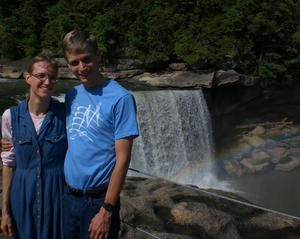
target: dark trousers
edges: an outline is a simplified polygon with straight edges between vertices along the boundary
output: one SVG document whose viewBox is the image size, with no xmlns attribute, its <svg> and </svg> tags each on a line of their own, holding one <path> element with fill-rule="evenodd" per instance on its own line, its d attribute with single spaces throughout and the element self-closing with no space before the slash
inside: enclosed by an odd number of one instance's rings
<svg viewBox="0 0 300 239">
<path fill-rule="evenodd" d="M 64 213 L 64 239 L 90 239 L 90 233 L 88 230 L 90 223 L 93 218 L 99 211 L 103 203 L 105 198 L 105 193 L 103 196 L 95 198 L 93 197 L 78 197 L 66 192 L 64 195 L 63 207 Z M 111 227 L 109 233 L 109 239 L 114 239 L 118 238 L 120 227 L 120 219 L 119 215 L 120 205 L 119 199 L 114 208 L 111 223 Z"/>
</svg>

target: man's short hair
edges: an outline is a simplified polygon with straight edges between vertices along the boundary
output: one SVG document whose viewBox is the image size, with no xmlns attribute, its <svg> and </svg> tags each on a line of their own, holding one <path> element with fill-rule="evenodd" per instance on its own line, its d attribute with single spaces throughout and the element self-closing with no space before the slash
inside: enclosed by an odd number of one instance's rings
<svg viewBox="0 0 300 239">
<path fill-rule="evenodd" d="M 96 54 L 97 54 L 98 48 L 97 41 L 95 36 L 90 34 L 88 31 L 82 30 L 74 30 L 66 34 L 63 40 L 63 46 L 64 54 L 66 54 L 66 52 L 70 53 L 74 52 L 77 53 L 86 50 L 88 50 Z"/>
</svg>

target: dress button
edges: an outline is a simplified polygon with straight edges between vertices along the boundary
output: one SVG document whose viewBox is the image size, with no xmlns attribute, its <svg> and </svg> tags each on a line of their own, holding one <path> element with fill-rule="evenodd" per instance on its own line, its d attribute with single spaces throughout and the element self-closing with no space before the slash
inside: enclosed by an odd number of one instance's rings
<svg viewBox="0 0 300 239">
<path fill-rule="evenodd" d="M 39 153 L 39 150 L 35 151 L 38 153 Z"/>
<path fill-rule="evenodd" d="M 41 185 L 38 183 L 35 185 L 38 187 Z"/>
<path fill-rule="evenodd" d="M 40 200 L 37 200 L 38 203 L 40 203 Z"/>
</svg>

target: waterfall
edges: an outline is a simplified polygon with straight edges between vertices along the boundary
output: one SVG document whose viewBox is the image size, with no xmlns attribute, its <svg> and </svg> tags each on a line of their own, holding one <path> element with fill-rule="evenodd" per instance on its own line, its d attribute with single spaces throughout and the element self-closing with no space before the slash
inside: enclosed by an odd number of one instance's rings
<svg viewBox="0 0 300 239">
<path fill-rule="evenodd" d="M 130 167 L 149 174 L 182 183 L 191 183 L 196 185 L 203 186 L 203 178 L 211 177 L 211 166 L 214 149 L 210 116 L 205 99 L 201 90 L 160 90 L 158 91 L 143 91 L 133 92 L 137 105 L 140 136 L 135 139 L 132 151 L 132 158 Z"/>
</svg>

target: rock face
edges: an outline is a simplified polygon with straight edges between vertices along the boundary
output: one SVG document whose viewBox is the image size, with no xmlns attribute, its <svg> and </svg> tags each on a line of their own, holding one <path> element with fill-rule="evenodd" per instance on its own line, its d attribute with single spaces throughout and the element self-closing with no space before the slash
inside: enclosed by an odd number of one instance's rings
<svg viewBox="0 0 300 239">
<path fill-rule="evenodd" d="M 221 195 L 235 199 L 245 201 L 244 199 L 236 195 L 214 190 L 207 190 L 208 193 L 193 189 L 193 187 L 186 187 L 158 179 L 153 179 L 137 177 L 128 177 L 121 193 L 121 218 L 123 221 L 120 234 L 120 238 L 133 238 L 138 239 L 153 238 L 144 232 L 151 233 L 159 238 L 186 239 L 249 239 L 300 238 L 300 221 L 295 219 L 283 216 L 240 204 L 223 198 L 216 197 L 215 194 Z M 131 226 L 137 227 L 142 230 L 137 230 Z"/>
<path fill-rule="evenodd" d="M 195 88 L 210 88 L 222 86 L 251 86 L 257 84 L 257 79 L 253 77 L 240 74 L 233 70 L 223 71 L 224 70 L 204 72 L 206 71 L 189 70 L 187 66 L 183 63 L 171 63 L 165 72 L 153 73 L 145 72 L 146 70 L 141 62 L 136 59 L 119 59 L 115 65 L 100 65 L 99 67 L 104 77 L 114 78 L 123 83 L 131 85 L 130 88 Z M 11 78 L 15 79 L 24 78 L 24 74 L 26 69 L 24 61 L 20 67 L 17 62 L 12 65 L 0 65 L 0 78 Z M 58 75 L 60 79 L 74 79 L 75 77 L 68 68 L 65 59 L 60 57 L 55 59 L 59 67 Z"/>
<path fill-rule="evenodd" d="M 242 149 L 237 154 L 233 153 L 229 159 L 224 161 L 224 169 L 229 175 L 236 176 L 241 176 L 244 174 L 254 174 L 263 172 L 269 170 L 286 171 L 290 171 L 300 166 L 300 130 L 293 126 L 291 122 L 287 122 L 285 118 L 282 122 L 266 122 L 258 125 L 251 131 L 241 136 L 239 144 Z M 250 128 L 253 125 L 249 125 Z"/>
<path fill-rule="evenodd" d="M 173 71 L 157 73 L 148 73 L 140 74 L 136 75 L 131 78 L 123 78 L 119 79 L 119 81 L 134 85 L 135 87 L 170 88 L 212 88 L 224 86 L 229 86 L 233 87 L 238 86 L 252 86 L 257 84 L 257 79 L 253 77 L 242 75 L 232 70 L 225 71 L 221 70 L 217 71 L 202 72 L 196 71 L 188 71 L 177 70 Z"/>
<path fill-rule="evenodd" d="M 8 65 L 0 65 L 0 78 L 1 78 L 18 79 L 23 77 L 23 71 L 20 70 Z"/>
</svg>

